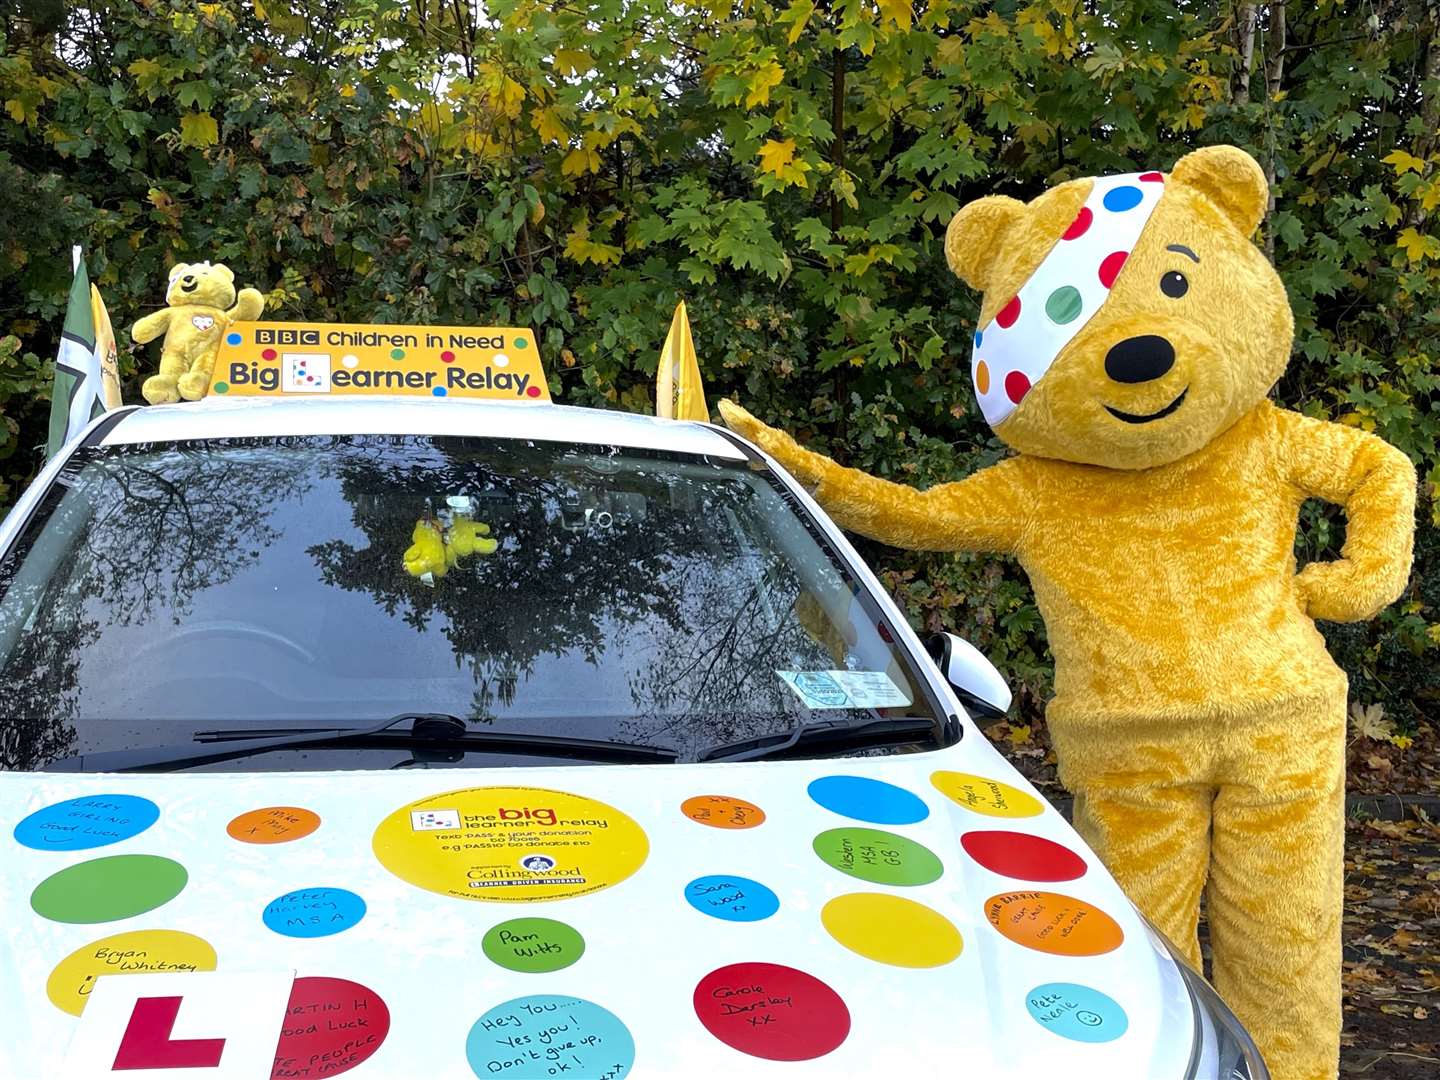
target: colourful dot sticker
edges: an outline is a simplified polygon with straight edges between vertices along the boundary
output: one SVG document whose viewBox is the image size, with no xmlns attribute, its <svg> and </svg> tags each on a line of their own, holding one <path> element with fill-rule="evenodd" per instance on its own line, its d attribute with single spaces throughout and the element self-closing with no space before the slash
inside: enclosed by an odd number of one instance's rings
<svg viewBox="0 0 1440 1080">
<path fill-rule="evenodd" d="M 314 887 L 290 892 L 275 898 L 265 908 L 262 917 L 264 924 L 273 931 L 286 936 L 300 938 L 313 938 L 329 936 L 349 929 L 363 918 L 367 909 L 364 900 L 353 892 L 335 887 Z"/>
<path fill-rule="evenodd" d="M 152 855 L 121 855 L 90 860 L 61 870 L 42 881 L 31 894 L 31 907 L 38 915 L 57 922 L 76 924 L 90 924 L 131 918 L 155 909 L 175 898 L 187 886 L 188 874 L 184 867 L 169 859 Z"/>
<path fill-rule="evenodd" d="M 271 348 L 265 348 L 261 354 L 262 358 L 267 361 L 272 361 L 276 359 L 277 353 L 275 349 Z M 303 367 L 303 361 L 301 365 Z"/>
<path fill-rule="evenodd" d="M 1164 182 L 1164 175 L 1160 172 L 1154 171 L 1141 174 L 1138 178 L 1140 181 L 1162 183 Z"/>
<path fill-rule="evenodd" d="M 1073 880 L 1084 875 L 1088 869 L 1084 860 L 1070 849 L 1052 840 L 1020 832 L 996 830 L 967 832 L 961 838 L 962 846 L 969 856 L 985 868 L 999 874 L 1031 881 L 1052 882 Z"/>
<path fill-rule="evenodd" d="M 983 333 L 978 328 L 974 333 L 973 340 L 973 344 L 976 349 L 980 348 L 983 338 Z"/>
<path fill-rule="evenodd" d="M 828 865 L 851 876 L 871 883 L 898 886 L 917 886 L 936 881 L 943 873 L 943 866 L 939 858 L 926 847 L 904 837 L 878 830 L 856 827 L 844 827 L 823 832 L 813 840 L 813 850 Z"/>
<path fill-rule="evenodd" d="M 321 819 L 317 814 L 307 809 L 289 806 L 278 806 L 256 809 L 240 814 L 229 822 L 226 831 L 233 839 L 252 844 L 274 844 L 294 841 L 310 835 L 320 827 Z"/>
<path fill-rule="evenodd" d="M 73 952 L 57 964 L 47 980 L 46 992 L 51 1002 L 59 1009 L 74 1016 L 80 1016 L 98 977 L 158 972 L 215 971 L 217 962 L 215 951 L 207 941 L 190 934 L 173 930 L 143 930 L 118 934 L 97 940 Z"/>
<path fill-rule="evenodd" d="M 580 933 L 566 923 L 544 918 L 520 918 L 506 921 L 490 929 L 482 938 L 482 949 L 490 960 L 508 970 L 524 973 L 548 973 L 564 969 L 578 961 L 585 951 L 584 940 Z"/>
<path fill-rule="evenodd" d="M 533 398 L 539 397 L 541 392 L 539 387 L 536 385 L 531 385 L 526 388 L 526 395 Z"/>
<path fill-rule="evenodd" d="M 386 1003 L 369 988 L 349 980 L 325 977 L 299 977 L 293 983 L 272 1072 L 272 1080 L 311 1076 L 334 1076 L 351 1070 L 370 1058 L 384 1042 L 390 1029 L 390 1015 Z"/>
<path fill-rule="evenodd" d="M 392 349 L 390 353 L 391 358 L 398 361 L 403 360 L 406 354 L 404 349 L 396 347 Z"/>
<path fill-rule="evenodd" d="M 773 891 L 756 881 L 736 875 L 708 875 L 693 880 L 685 888 L 685 897 L 692 907 L 707 915 L 729 922 L 755 922 L 769 917 L 779 910 L 779 899 Z"/>
<path fill-rule="evenodd" d="M 1066 1039 L 1089 1043 L 1106 1043 L 1122 1037 L 1128 1029 L 1128 1019 L 1123 1009 L 1114 999 L 1092 988 L 1072 983 L 1050 983 L 1036 987 L 1027 996 L 1027 1009 L 1034 1020 L 1044 1028 Z"/>
<path fill-rule="evenodd" d="M 228 383 L 224 382 L 216 382 L 213 387 L 214 392 L 222 394 L 228 393 L 229 389 Z"/>
<path fill-rule="evenodd" d="M 993 896 L 984 904 L 987 919 L 1003 936 L 1020 945 L 1052 955 L 1076 957 L 1102 955 L 1119 947 L 1124 938 L 1123 931 L 1109 915 L 1095 906 L 1066 895 L 1047 892 L 1018 892 Z"/>
<path fill-rule="evenodd" d="M 518 350 L 525 350 L 528 346 L 528 341 L 524 338 L 516 338 L 514 341 L 514 347 Z"/>
<path fill-rule="evenodd" d="M 925 905 L 906 898 L 887 894 L 857 893 L 839 896 L 826 903 L 821 912 L 822 924 L 835 940 L 855 953 L 880 963 L 909 968 L 931 968 L 947 964 L 959 957 L 963 948 L 963 937 L 949 919 Z"/>
<path fill-rule="evenodd" d="M 36 850 L 61 851 L 86 850 L 127 840 L 145 831 L 159 819 L 159 807 L 148 799 L 131 795 L 106 794 L 80 797 L 53 804 L 31 814 L 16 825 L 12 834 L 18 843 Z"/>
<path fill-rule="evenodd" d="M 727 830 L 741 830 L 757 827 L 767 819 L 764 811 L 753 803 L 732 796 L 714 795 L 688 797 L 681 805 L 681 811 L 689 819 L 700 824 Z"/>
<path fill-rule="evenodd" d="M 492 364 L 496 367 L 502 368 L 508 366 L 510 362 L 510 358 L 505 353 L 496 353 L 492 359 Z"/>
<path fill-rule="evenodd" d="M 980 394 L 988 394 L 991 380 L 989 367 L 984 360 L 979 360 L 976 365 L 975 376 L 975 383 Z"/>
<path fill-rule="evenodd" d="M 1022 371 L 1010 371 L 1006 376 L 1004 384 L 1007 396 L 1012 402 L 1018 405 L 1031 388 L 1031 381 Z"/>
<path fill-rule="evenodd" d="M 1123 212 L 1132 209 L 1140 204 L 1143 200 L 1143 195 L 1139 188 L 1132 185 L 1125 185 L 1112 188 L 1104 196 L 1102 202 L 1105 209 L 1114 212 Z"/>
<path fill-rule="evenodd" d="M 232 332 L 227 335 L 226 339 L 227 343 L 233 346 L 241 344 L 243 339 L 239 333 L 236 332 Z"/>
<path fill-rule="evenodd" d="M 455 360 L 455 355 L 453 351 L 449 350 L 441 351 L 440 358 L 444 363 L 453 363 Z"/>
<path fill-rule="evenodd" d="M 754 1057 L 778 1061 L 807 1061 L 832 1052 L 844 1042 L 852 1026 L 849 1011 L 841 998 L 830 986 L 806 972 L 773 963 L 743 962 L 716 969 L 699 981 L 693 995 L 693 1006 L 700 1021 L 714 1037 L 734 1049 Z"/>
<path fill-rule="evenodd" d="M 545 1080 L 568 1073 L 580 1080 L 623 1080 L 635 1065 L 635 1043 L 627 1027 L 613 1013 L 587 1000 L 562 995 L 533 995 L 509 1000 L 489 1010 L 472 1026 L 464 1046 L 468 1063 L 477 1077 L 487 1078 L 499 1075 L 515 1080 Z"/>
<path fill-rule="evenodd" d="M 1058 325 L 1063 325 L 1073 321 L 1081 314 L 1083 306 L 1082 298 L 1078 289 L 1067 285 L 1056 289 L 1046 300 L 1045 308 L 1047 316 Z"/>
<path fill-rule="evenodd" d="M 1076 240 L 1086 233 L 1092 224 L 1094 215 L 1090 207 L 1082 207 L 1074 220 L 1062 235 L 1061 239 L 1067 241 Z"/>
<path fill-rule="evenodd" d="M 1107 289 L 1112 288 L 1115 281 L 1128 256 L 1128 252 L 1122 251 L 1117 251 L 1111 253 L 1104 258 L 1099 266 L 1098 275 L 1101 284 Z"/>
<path fill-rule="evenodd" d="M 1015 818 L 1036 816 L 1043 812 L 1043 804 L 1033 796 L 1010 785 L 977 775 L 943 770 L 931 774 L 931 783 L 940 792 L 959 805 L 977 813 L 998 817 Z"/>
<path fill-rule="evenodd" d="M 648 856 L 649 842 L 642 828 L 624 812 L 584 796 L 546 789 L 523 787 L 470 788 L 434 795 L 401 807 L 380 822 L 371 841 L 376 857 L 391 873 L 415 886 L 452 897 L 494 902 L 523 902 L 583 896 L 620 883 L 638 870 Z"/>
<path fill-rule="evenodd" d="M 918 796 L 893 784 L 871 778 L 847 775 L 836 775 L 816 779 L 806 788 L 812 800 L 828 810 L 847 817 L 876 824 L 901 825 L 917 823 L 928 816 L 929 808 Z"/>
<path fill-rule="evenodd" d="M 1003 306 L 997 314 L 995 320 L 1001 328 L 1008 329 L 1018 320 L 1021 310 L 1021 302 L 1018 296 L 1014 296 Z"/>
</svg>

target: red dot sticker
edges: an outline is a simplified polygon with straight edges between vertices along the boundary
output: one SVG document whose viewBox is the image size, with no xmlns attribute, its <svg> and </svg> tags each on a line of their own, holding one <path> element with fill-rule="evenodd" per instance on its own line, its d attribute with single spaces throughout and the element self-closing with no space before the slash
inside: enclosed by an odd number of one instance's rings
<svg viewBox="0 0 1440 1080">
<path fill-rule="evenodd" d="M 268 361 L 276 359 L 277 354 L 275 349 L 268 348 L 262 351 L 262 358 Z"/>
<path fill-rule="evenodd" d="M 786 966 L 760 962 L 744 962 L 720 968 L 705 976 L 695 988 L 693 1002 L 697 1016 L 709 1032 L 726 1045 L 752 1056 L 775 1061 L 802 1061 L 820 1057 L 838 1048 L 850 1033 L 850 1013 L 839 995 L 828 985 L 809 974 Z"/>
<path fill-rule="evenodd" d="M 1021 309 L 1021 302 L 1016 295 L 999 311 L 996 317 L 996 322 L 1004 329 L 1010 328 L 1018 319 Z"/>
<path fill-rule="evenodd" d="M 1157 171 L 1155 172 L 1149 172 L 1142 174 L 1137 178 L 1141 181 L 1146 182 L 1164 183 L 1164 175 Z"/>
<path fill-rule="evenodd" d="M 996 873 L 1029 881 L 1044 882 L 1069 881 L 1080 877 L 1088 870 L 1085 862 L 1071 850 L 1049 839 L 1020 832 L 999 830 L 985 831 L 969 831 L 961 837 L 962 845 L 969 856 L 983 867 Z"/>
<path fill-rule="evenodd" d="M 339 1075 L 360 1065 L 379 1049 L 388 1034 L 390 1018 L 387 1006 L 374 992 L 359 984 L 343 979 L 323 977 L 300 977 L 293 983 L 272 1070 L 272 1080 L 291 1077 Z"/>
<path fill-rule="evenodd" d="M 539 387 L 535 385 L 530 385 L 526 391 L 527 395 L 532 398 L 539 397 L 541 392 Z"/>
<path fill-rule="evenodd" d="M 1062 235 L 1061 239 L 1066 241 L 1078 239 L 1088 230 L 1093 220 L 1093 213 L 1089 207 L 1082 207 L 1072 223 Z"/>
<path fill-rule="evenodd" d="M 1013 371 L 1007 374 L 1004 384 L 1007 395 L 1012 402 L 1018 405 L 1031 387 L 1030 381 L 1026 375 L 1019 371 Z"/>
<path fill-rule="evenodd" d="M 455 354 L 450 350 L 445 350 L 440 355 L 441 360 L 446 363 L 452 363 L 455 359 Z"/>
<path fill-rule="evenodd" d="M 1108 289 L 1112 287 L 1116 278 L 1128 256 L 1128 252 L 1118 251 L 1106 256 L 1101 262 L 1098 273 L 1099 279 L 1104 287 Z"/>
</svg>

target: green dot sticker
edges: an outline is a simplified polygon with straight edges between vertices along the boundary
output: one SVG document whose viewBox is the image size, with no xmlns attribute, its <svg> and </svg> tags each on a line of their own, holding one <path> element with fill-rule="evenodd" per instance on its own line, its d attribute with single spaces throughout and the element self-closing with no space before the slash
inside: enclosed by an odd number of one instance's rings
<svg viewBox="0 0 1440 1080">
<path fill-rule="evenodd" d="M 393 360 L 403 360 L 405 356 L 405 351 L 400 348 L 393 348 L 390 354 Z"/>
<path fill-rule="evenodd" d="M 213 387 L 214 392 L 221 394 L 227 393 L 229 389 L 228 383 L 224 382 L 216 382 Z"/>
<path fill-rule="evenodd" d="M 175 898 L 187 886 L 188 874 L 184 867 L 170 859 L 152 855 L 121 855 L 90 860 L 59 871 L 42 881 L 31 894 L 31 906 L 38 915 L 56 922 L 75 924 L 91 924 L 127 919 L 152 911 Z"/>
<path fill-rule="evenodd" d="M 482 940 L 482 948 L 487 957 L 498 965 L 509 970 L 524 973 L 547 973 L 561 970 L 575 963 L 584 954 L 585 942 L 579 932 L 565 923 L 545 918 L 517 918 L 499 924 L 486 933 Z"/>
<path fill-rule="evenodd" d="M 822 832 L 813 842 L 813 850 L 827 864 L 844 873 L 867 882 L 896 886 L 917 886 L 936 881 L 943 873 L 943 866 L 939 858 L 926 847 L 907 838 L 884 831 L 857 827 L 843 827 Z"/>
<path fill-rule="evenodd" d="M 528 340 L 522 337 L 514 339 L 514 347 L 518 350 L 525 350 L 528 346 Z"/>
<path fill-rule="evenodd" d="M 1046 314 L 1055 324 L 1064 325 L 1074 321 L 1080 314 L 1083 306 L 1080 292 L 1075 287 L 1066 285 L 1057 289 L 1050 294 L 1045 303 Z"/>
</svg>

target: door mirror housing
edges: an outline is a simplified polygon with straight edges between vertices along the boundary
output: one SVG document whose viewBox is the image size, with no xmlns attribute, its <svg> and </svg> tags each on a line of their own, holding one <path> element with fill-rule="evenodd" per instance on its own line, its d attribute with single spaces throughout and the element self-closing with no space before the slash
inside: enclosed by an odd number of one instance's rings
<svg viewBox="0 0 1440 1080">
<path fill-rule="evenodd" d="M 995 720 L 1005 715 L 1012 703 L 1012 693 L 1000 673 L 981 652 L 968 642 L 953 634 L 943 633 L 931 636 L 926 643 L 927 650 L 967 710 L 978 718 Z"/>
</svg>

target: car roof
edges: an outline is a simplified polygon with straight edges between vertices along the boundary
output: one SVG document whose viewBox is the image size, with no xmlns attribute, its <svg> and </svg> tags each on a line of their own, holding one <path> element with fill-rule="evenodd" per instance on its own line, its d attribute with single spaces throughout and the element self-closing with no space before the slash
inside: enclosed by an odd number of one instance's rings
<svg viewBox="0 0 1440 1080">
<path fill-rule="evenodd" d="M 635 414 L 569 406 L 466 399 L 432 399 L 367 395 L 342 398 L 209 398 L 200 402 L 144 407 L 131 412 L 96 441 L 103 446 L 219 438 L 309 435 L 482 435 L 490 437 L 615 446 L 678 452 L 744 461 L 744 451 L 712 425 L 694 422 L 667 420 Z"/>
</svg>

